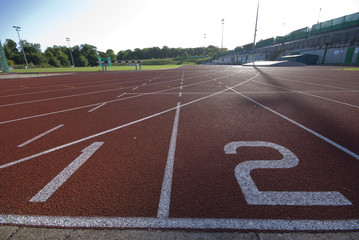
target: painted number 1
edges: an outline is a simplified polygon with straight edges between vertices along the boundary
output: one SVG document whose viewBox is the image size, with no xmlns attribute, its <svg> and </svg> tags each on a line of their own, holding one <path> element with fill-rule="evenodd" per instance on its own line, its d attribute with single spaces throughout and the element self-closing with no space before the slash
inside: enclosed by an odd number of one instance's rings
<svg viewBox="0 0 359 240">
<path fill-rule="evenodd" d="M 225 154 L 237 154 L 237 148 L 244 147 L 269 147 L 275 149 L 281 153 L 284 159 L 279 160 L 256 160 L 243 162 L 237 165 L 235 169 L 235 175 L 238 182 L 248 204 L 253 205 L 299 205 L 306 206 L 323 205 L 327 206 L 352 205 L 350 201 L 339 192 L 302 192 L 270 191 L 259 191 L 250 175 L 250 172 L 255 169 L 267 169 L 290 168 L 297 166 L 299 162 L 299 160 L 295 154 L 285 147 L 270 142 L 252 141 L 240 141 L 228 143 L 224 148 Z"/>
</svg>

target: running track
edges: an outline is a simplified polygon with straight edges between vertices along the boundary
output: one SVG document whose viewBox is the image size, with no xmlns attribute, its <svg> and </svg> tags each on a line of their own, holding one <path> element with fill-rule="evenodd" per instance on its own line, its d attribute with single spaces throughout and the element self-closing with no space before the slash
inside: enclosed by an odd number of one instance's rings
<svg viewBox="0 0 359 240">
<path fill-rule="evenodd" d="M 359 72 L 335 70 L 331 67 L 262 68 L 217 66 L 188 66 L 169 70 L 130 72 L 91 73 L 49 77 L 0 81 L 0 224 L 61 227 L 120 228 L 156 228 L 257 230 L 314 231 L 358 230 L 359 223 Z"/>
</svg>

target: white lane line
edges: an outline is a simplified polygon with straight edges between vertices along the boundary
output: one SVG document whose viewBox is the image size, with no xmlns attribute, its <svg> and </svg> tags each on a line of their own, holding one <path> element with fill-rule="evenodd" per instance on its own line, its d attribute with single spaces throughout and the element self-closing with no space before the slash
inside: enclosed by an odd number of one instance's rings
<svg viewBox="0 0 359 240">
<path fill-rule="evenodd" d="M 221 82 L 217 82 L 222 85 L 224 83 Z"/>
<path fill-rule="evenodd" d="M 180 90 L 184 89 L 183 88 L 183 86 L 180 86 Z"/>
<path fill-rule="evenodd" d="M 140 94 L 137 95 L 119 99 L 98 103 L 71 108 L 52 112 L 42 114 L 34 115 L 26 117 L 9 120 L 1 122 L 0 121 L 0 125 L 29 119 L 47 116 L 55 114 L 67 112 L 91 107 L 96 106 L 103 103 L 111 103 L 139 97 L 156 94 L 156 93 L 160 93 L 170 91 L 176 89 L 178 89 L 178 87 L 175 87 L 171 88 L 158 91 Z M 202 84 L 210 81 L 212 80 L 206 80 L 204 81 L 198 82 L 190 84 L 185 85 L 185 87 L 188 87 Z M 155 83 L 152 85 L 176 81 L 179 81 L 177 80 L 172 80 L 168 81 Z M 219 78 L 217 79 L 229 77 L 228 76 L 224 76 L 222 77 L 217 77 Z M 118 89 L 113 89 L 110 91 L 118 90 L 124 88 L 120 88 Z M 0 105 L 0 107 L 1 107 L 5 105 Z M 198 78 L 196 77 L 190 77 L 193 78 Z"/>
<path fill-rule="evenodd" d="M 228 218 L 224 219 L 216 218 L 168 218 L 164 219 L 160 218 L 130 217 L 88 217 L 54 216 L 39 216 L 17 215 L 0 215 L 0 224 L 55 227 L 84 228 L 148 228 L 177 229 L 212 229 L 245 230 L 264 230 L 301 231 L 329 231 L 352 230 L 357 231 L 359 228 L 359 219 L 341 220 L 301 220 L 293 219 L 289 220 L 283 219 L 242 219 Z"/>
<path fill-rule="evenodd" d="M 264 105 L 237 91 L 231 87 L 226 87 L 229 89 L 235 92 L 243 97 L 260 106 L 271 112 L 284 119 L 299 127 L 312 134 L 316 136 L 335 147 L 343 151 L 353 157 L 359 160 L 359 155 L 342 146 L 335 142 L 318 133 L 291 119 L 279 113 Z"/>
<path fill-rule="evenodd" d="M 32 142 L 44 136 L 57 129 L 65 125 L 63 124 L 61 124 L 57 126 L 37 136 L 17 146 L 17 147 L 21 148 L 19 147 L 23 147 Z"/>
<path fill-rule="evenodd" d="M 139 86 L 136 87 L 131 90 L 135 90 L 139 88 Z"/>
<path fill-rule="evenodd" d="M 352 92 L 358 92 L 358 90 L 353 89 L 349 88 L 345 88 L 339 87 L 328 85 L 316 83 L 310 82 L 305 82 L 291 79 L 287 79 L 288 77 L 289 76 L 284 76 L 287 78 L 275 78 L 281 81 L 285 81 L 296 82 L 304 84 L 312 85 L 321 86 L 328 88 L 331 88 L 344 90 L 348 90 Z M 310 78 L 312 82 L 312 80 L 319 79 L 317 78 Z M 324 80 L 329 81 L 333 81 L 333 80 L 327 79 Z M 280 75 L 276 74 L 276 76 L 282 76 L 284 75 Z M 334 80 L 336 82 L 338 82 L 339 81 Z M 320 79 L 318 80 L 322 80 L 324 79 Z M 341 80 L 340 82 L 343 83 Z"/>
<path fill-rule="evenodd" d="M 173 172 L 174 163 L 176 146 L 177 135 L 179 118 L 180 111 L 180 107 L 181 103 L 179 102 L 178 102 L 174 121 L 170 143 L 167 160 L 165 170 L 162 187 L 160 199 L 157 216 L 159 218 L 168 218 L 169 216 L 170 201 L 172 184 Z"/>
<path fill-rule="evenodd" d="M 182 92 L 183 91 L 179 92 L 179 97 L 182 97 Z"/>
<path fill-rule="evenodd" d="M 119 98 L 127 94 L 128 93 L 123 93 L 120 95 L 116 97 Z"/>
<path fill-rule="evenodd" d="M 99 108 L 104 106 L 105 105 L 107 104 L 105 103 L 103 103 L 94 108 L 88 111 L 88 112 L 92 112 L 98 109 Z"/>
<path fill-rule="evenodd" d="M 335 100 L 324 97 L 323 97 L 308 93 L 309 92 L 299 91 L 293 90 L 288 88 L 282 87 L 275 85 L 267 83 L 265 83 L 258 81 L 252 81 L 258 83 L 265 85 L 271 86 L 282 89 L 287 90 L 291 92 L 297 93 L 313 97 L 329 101 L 344 105 L 351 107 L 358 108 L 359 110 L 359 106 Z"/>
<path fill-rule="evenodd" d="M 137 92 L 135 96 L 131 96 L 124 98 L 98 103 L 71 108 L 52 112 L 36 115 L 15 119 L 0 122 L 0 125 L 18 121 L 20 121 L 34 118 L 46 116 L 71 111 L 97 106 L 100 104 L 106 103 L 111 103 L 125 100 L 140 97 L 149 95 L 153 95 L 159 93 L 167 92 L 173 90 L 178 89 L 178 87 L 174 87 L 172 88 L 166 89 L 158 91 L 146 93 L 141 93 L 143 94 L 138 93 Z M 186 87 L 197 85 L 199 85 L 211 81 L 209 80 L 205 80 L 207 81 L 203 81 L 191 84 L 186 85 Z"/>
<path fill-rule="evenodd" d="M 0 164 L 0 169 L 2 169 L 13 165 L 18 164 L 49 153 L 62 149 L 93 138 L 118 130 L 149 119 L 156 117 L 171 111 L 177 109 L 177 107 L 174 107 L 148 116 L 128 123 L 123 125 L 118 126 L 104 131 L 72 142 L 52 148 L 36 154 L 11 162 L 1 165 Z M 202 97 L 186 103 L 183 104 L 179 107 L 183 107 L 206 99 L 220 94 L 230 90 L 230 88 L 228 88 L 218 92 Z M 244 84 L 254 79 L 259 76 L 258 72 L 254 77 L 252 77 L 241 83 L 232 86 L 233 88 Z"/>
<path fill-rule="evenodd" d="M 94 143 L 82 150 L 82 154 L 72 162 L 51 181 L 32 198 L 28 201 L 33 202 L 45 202 L 57 189 L 61 187 L 63 183 L 67 181 L 67 179 L 71 177 L 76 171 L 78 169 L 102 146 L 103 142 L 94 142 Z"/>
<path fill-rule="evenodd" d="M 144 83 L 140 86 L 144 86 L 148 83 Z"/>
<path fill-rule="evenodd" d="M 74 97 L 76 97 L 94 94 L 122 90 L 126 89 L 133 88 L 133 86 L 129 87 L 123 87 L 110 89 L 98 91 L 84 93 L 69 95 L 57 97 L 43 99 L 27 101 L 23 102 L 12 103 L 8 104 L 0 105 L 0 108 L 5 107 L 14 106 L 24 104 L 36 103 L 40 102 L 56 100 Z M 152 85 L 162 84 L 164 83 L 175 82 L 179 80 L 177 79 L 173 80 L 172 80 L 154 83 Z M 4 97 L 2 96 L 0 96 L 0 97 Z M 197 77 L 192 77 L 195 78 Z"/>
</svg>

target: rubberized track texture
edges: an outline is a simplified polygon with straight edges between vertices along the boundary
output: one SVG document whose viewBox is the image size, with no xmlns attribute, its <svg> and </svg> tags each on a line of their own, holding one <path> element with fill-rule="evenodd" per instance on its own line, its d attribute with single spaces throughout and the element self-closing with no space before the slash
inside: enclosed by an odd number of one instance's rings
<svg viewBox="0 0 359 240">
<path fill-rule="evenodd" d="M 302 67 L 270 68 L 215 66 L 187 66 L 170 70 L 94 73 L 36 78 L 0 80 L 0 224 L 59 227 L 120 228 L 222 229 L 245 230 L 322 231 L 359 230 L 359 72 L 333 70 L 332 67 Z"/>
</svg>

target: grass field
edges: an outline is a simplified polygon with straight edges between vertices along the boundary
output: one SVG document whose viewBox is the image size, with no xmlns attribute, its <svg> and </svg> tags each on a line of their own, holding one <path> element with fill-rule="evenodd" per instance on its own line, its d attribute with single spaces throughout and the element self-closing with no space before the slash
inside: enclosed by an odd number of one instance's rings
<svg viewBox="0 0 359 240">
<path fill-rule="evenodd" d="M 12 73 L 34 73 L 55 72 L 91 72 L 102 71 L 102 67 L 70 67 L 68 68 L 39 68 L 19 69 L 15 69 L 9 71 Z M 164 69 L 175 68 L 180 66 L 182 65 L 142 65 L 141 68 L 143 70 L 151 70 Z M 114 66 L 110 67 L 106 67 L 108 71 L 130 71 L 135 70 L 135 66 Z"/>
<path fill-rule="evenodd" d="M 354 71 L 359 71 L 359 68 L 342 68 L 339 70 L 343 70 Z"/>
<path fill-rule="evenodd" d="M 141 68 L 143 70 L 153 70 L 175 68 L 184 65 L 193 65 L 197 64 L 197 61 L 201 61 L 210 59 L 211 57 L 205 59 L 200 57 L 191 57 L 184 59 L 180 58 L 153 59 L 148 59 L 143 61 Z M 102 71 L 102 67 L 96 66 L 98 67 L 79 67 L 71 68 L 73 67 L 58 68 L 52 67 L 54 68 L 34 68 L 24 69 L 22 68 L 10 70 L 11 73 L 37 73 L 60 72 L 86 72 L 90 71 L 91 72 Z M 127 64 L 115 63 L 111 65 L 113 66 L 107 68 L 108 71 L 130 71 L 135 70 L 135 66 L 128 66 Z"/>
</svg>

